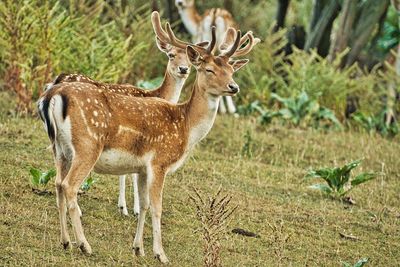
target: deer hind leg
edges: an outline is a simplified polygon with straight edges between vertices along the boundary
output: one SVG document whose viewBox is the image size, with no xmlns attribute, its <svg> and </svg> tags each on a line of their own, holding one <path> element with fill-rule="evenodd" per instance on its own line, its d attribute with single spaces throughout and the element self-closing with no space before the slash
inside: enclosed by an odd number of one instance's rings
<svg viewBox="0 0 400 267">
<path fill-rule="evenodd" d="M 148 178 L 146 174 L 147 171 L 142 170 L 139 174 L 139 176 L 137 180 L 138 184 L 138 190 L 140 210 L 139 213 L 136 232 L 133 245 L 133 248 L 136 256 L 144 256 L 143 237 L 143 233 L 146 213 L 149 207 L 149 203 L 148 186 L 147 181 L 148 183 Z"/>
<path fill-rule="evenodd" d="M 138 181 L 139 177 L 137 173 L 133 173 L 135 174 L 132 174 L 132 181 L 134 197 L 134 215 L 137 216 L 139 215 L 140 209 L 140 204 L 138 188 Z"/>
<path fill-rule="evenodd" d="M 125 196 L 125 185 L 126 175 L 122 175 L 120 176 L 119 177 L 119 190 L 118 207 L 120 212 L 124 215 L 128 215 L 128 213 Z"/>
<path fill-rule="evenodd" d="M 154 167 L 150 170 L 148 172 L 152 171 L 152 174 L 148 174 L 148 180 L 152 182 L 149 186 L 150 208 L 151 213 L 152 217 L 153 239 L 153 251 L 155 256 L 160 262 L 164 263 L 168 263 L 168 259 L 165 253 L 162 245 L 161 226 L 162 204 L 162 196 L 165 173 L 162 168 Z"/>
<path fill-rule="evenodd" d="M 232 97 L 230 96 L 225 96 L 224 99 L 225 97 L 227 108 L 229 113 L 232 114 L 236 112 L 236 108 Z"/>
<path fill-rule="evenodd" d="M 67 204 L 69 214 L 75 234 L 77 240 L 77 244 L 80 249 L 86 254 L 91 254 L 92 250 L 90 246 L 85 237 L 81 222 L 80 209 L 78 205 L 77 198 L 77 194 L 80 187 L 85 178 L 89 174 L 93 167 L 99 155 L 99 151 L 95 154 L 80 154 L 79 156 L 75 156 L 72 161 L 71 166 L 67 175 L 63 181 L 61 185 L 62 189 L 64 193 Z M 88 149 L 85 151 L 92 151 L 94 150 Z"/>
<path fill-rule="evenodd" d="M 70 245 L 70 238 L 67 227 L 67 213 L 65 197 L 62 186 L 61 185 L 69 170 L 70 166 L 70 162 L 62 155 L 57 155 L 57 151 L 56 154 L 55 161 L 56 169 L 57 173 L 55 183 L 56 189 L 56 193 L 57 205 L 59 212 L 60 225 L 61 231 L 61 243 L 66 250 Z"/>
</svg>

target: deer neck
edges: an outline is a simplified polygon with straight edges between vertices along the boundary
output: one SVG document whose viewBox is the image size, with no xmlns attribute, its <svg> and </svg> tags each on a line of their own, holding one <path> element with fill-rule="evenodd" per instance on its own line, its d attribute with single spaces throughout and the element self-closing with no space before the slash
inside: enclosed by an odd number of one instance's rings
<svg viewBox="0 0 400 267">
<path fill-rule="evenodd" d="M 172 103 L 176 103 L 178 102 L 185 79 L 176 77 L 173 77 L 167 70 L 165 73 L 164 79 L 162 83 L 158 89 L 157 88 L 158 93 L 158 97 L 162 98 Z"/>
<path fill-rule="evenodd" d="M 188 141 L 189 149 L 193 147 L 197 143 L 205 137 L 211 129 L 215 120 L 218 108 L 220 97 L 211 95 L 206 92 L 206 88 L 198 84 L 197 79 L 194 84 L 192 95 L 190 99 L 186 104 L 186 124 L 189 130 L 189 139 Z"/>
<path fill-rule="evenodd" d="M 178 10 L 181 17 L 183 23 L 185 27 L 192 36 L 197 36 L 198 34 L 198 29 L 200 24 L 201 18 L 201 17 L 195 7 L 196 6 L 191 6 L 193 7 L 189 7 L 182 9 Z"/>
</svg>

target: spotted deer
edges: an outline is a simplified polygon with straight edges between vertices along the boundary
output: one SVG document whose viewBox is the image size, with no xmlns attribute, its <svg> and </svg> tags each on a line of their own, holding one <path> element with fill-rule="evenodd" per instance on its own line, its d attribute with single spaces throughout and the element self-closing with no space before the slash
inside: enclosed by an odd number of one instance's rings
<svg viewBox="0 0 400 267">
<path fill-rule="evenodd" d="M 47 89 L 51 89 L 55 85 L 62 83 L 74 82 L 89 83 L 94 85 L 98 88 L 103 88 L 109 91 L 129 96 L 144 97 L 157 97 L 162 98 L 172 103 L 177 103 L 183 86 L 190 72 L 190 64 L 186 55 L 186 50 L 180 47 L 173 46 L 168 38 L 159 39 L 160 33 L 155 32 L 158 30 L 163 31 L 158 13 L 157 15 L 153 16 L 152 22 L 156 37 L 156 41 L 158 49 L 167 55 L 169 59 L 163 81 L 159 87 L 150 91 L 128 84 L 116 84 L 104 83 L 94 80 L 87 76 L 80 74 L 61 74 L 51 83 L 47 85 Z M 128 212 L 125 195 L 126 175 L 121 175 L 119 178 L 119 190 L 118 207 L 123 215 L 128 215 Z M 134 190 L 134 214 L 138 216 L 139 210 L 139 201 L 137 187 L 138 174 L 132 174 L 132 182 Z M 210 42 L 200 42 L 195 45 L 202 46 L 206 46 Z M 168 36 L 164 31 L 163 36 Z M 156 23 L 160 26 L 155 27 Z"/>
<path fill-rule="evenodd" d="M 143 234 L 146 212 L 150 208 L 152 220 L 153 238 L 153 250 L 155 257 L 163 263 L 168 263 L 162 244 L 161 231 L 162 197 L 165 176 L 179 168 L 195 145 L 208 134 L 214 122 L 220 97 L 224 95 L 234 95 L 239 92 L 239 87 L 234 81 L 232 77 L 235 72 L 248 63 L 247 59 L 233 59 L 250 52 L 255 43 L 252 34 L 247 34 L 248 43 L 238 50 L 241 39 L 240 31 L 236 32 L 233 44 L 228 46 L 226 50 L 218 55 L 212 53 L 215 43 L 215 28 L 213 28 L 211 42 L 207 48 L 188 44 L 176 38 L 167 22 L 166 28 L 167 34 L 159 39 L 172 39 L 175 45 L 185 49 L 189 60 L 197 72 L 191 96 L 186 102 L 177 105 L 158 98 L 133 97 L 115 93 L 95 85 L 79 82 L 58 84 L 44 93 L 39 102 L 39 112 L 44 119 L 48 134 L 52 144 L 57 171 L 56 188 L 61 230 L 61 240 L 65 248 L 69 247 L 70 239 L 67 229 L 67 208 L 79 247 L 85 253 L 90 254 L 92 250 L 85 237 L 81 222 L 77 197 L 79 187 L 91 169 L 98 173 L 121 175 L 127 173 L 139 173 L 138 185 L 140 209 L 133 246 L 136 255 L 144 256 Z"/>
<path fill-rule="evenodd" d="M 206 10 L 203 15 L 200 15 L 196 8 L 194 0 L 175 0 L 175 4 L 178 9 L 182 21 L 185 27 L 192 37 L 192 42 L 196 42 L 199 40 L 211 40 L 211 26 L 215 26 L 217 34 L 216 47 L 217 49 L 222 43 L 224 34 L 229 27 L 238 28 L 230 12 L 221 8 L 214 8 Z M 219 113 L 226 113 L 226 111 L 232 114 L 236 112 L 236 108 L 231 96 L 224 96 L 219 105 Z"/>
</svg>

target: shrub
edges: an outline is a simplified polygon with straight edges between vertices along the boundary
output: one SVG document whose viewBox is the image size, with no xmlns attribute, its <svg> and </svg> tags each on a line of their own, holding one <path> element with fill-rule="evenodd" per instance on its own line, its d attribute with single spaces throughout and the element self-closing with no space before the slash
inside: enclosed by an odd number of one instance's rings
<svg viewBox="0 0 400 267">
<path fill-rule="evenodd" d="M 194 195 L 190 197 L 196 208 L 196 218 L 201 222 L 201 232 L 203 240 L 203 262 L 205 267 L 217 267 L 222 266 L 221 263 L 220 252 L 221 248 L 220 241 L 226 231 L 226 224 L 227 220 L 238 207 L 231 208 L 230 206 L 231 197 L 227 196 L 221 196 L 221 190 L 218 190 L 217 194 L 213 196 L 205 197 L 200 194 L 198 190 L 194 189 Z"/>
<path fill-rule="evenodd" d="M 116 12 L 116 17 L 105 21 L 104 14 L 111 7 L 100 2 L 93 4 L 78 5 L 80 9 L 70 5 L 63 6 L 57 1 L 47 1 L 43 4 L 33 1 L 14 1 L 9 0 L 0 2 L 0 28 L 5 29 L 0 35 L 0 43 L 5 49 L 0 53 L 0 57 L 4 63 L 0 65 L 0 71 L 4 73 L 6 89 L 14 91 L 18 98 L 18 111 L 32 112 L 32 103 L 40 94 L 45 83 L 49 81 L 56 75 L 62 72 L 78 72 L 106 82 L 118 82 L 137 79 L 136 74 L 141 75 L 147 72 L 151 72 L 157 64 L 148 64 L 153 58 L 146 56 L 150 45 L 154 42 L 151 24 L 148 19 L 150 11 L 146 12 L 139 8 L 135 11 L 129 10 L 122 14 Z M 122 21 L 128 22 L 127 17 L 131 18 L 129 28 Z"/>
</svg>

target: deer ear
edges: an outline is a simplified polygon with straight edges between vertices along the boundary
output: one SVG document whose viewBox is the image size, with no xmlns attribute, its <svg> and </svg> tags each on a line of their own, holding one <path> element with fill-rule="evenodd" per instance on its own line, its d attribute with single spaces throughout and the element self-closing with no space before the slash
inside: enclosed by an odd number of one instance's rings
<svg viewBox="0 0 400 267">
<path fill-rule="evenodd" d="M 172 46 L 169 44 L 161 40 L 157 37 L 156 36 L 156 40 L 157 46 L 162 52 L 167 53 L 172 49 Z"/>
<path fill-rule="evenodd" d="M 233 60 L 229 61 L 229 63 L 233 68 L 235 72 L 237 71 L 248 63 L 250 61 L 247 59 L 242 59 L 238 60 Z"/>
<path fill-rule="evenodd" d="M 188 59 L 191 63 L 195 67 L 200 65 L 201 63 L 201 57 L 199 52 L 195 50 L 192 46 L 187 46 L 186 51 L 186 52 Z"/>
</svg>

